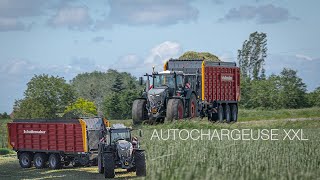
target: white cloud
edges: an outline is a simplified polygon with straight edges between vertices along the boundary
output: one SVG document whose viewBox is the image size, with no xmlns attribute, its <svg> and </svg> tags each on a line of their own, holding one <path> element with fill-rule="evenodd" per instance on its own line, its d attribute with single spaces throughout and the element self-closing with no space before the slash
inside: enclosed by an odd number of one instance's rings
<svg viewBox="0 0 320 180">
<path fill-rule="evenodd" d="M 151 49 L 149 56 L 146 58 L 145 63 L 146 64 L 152 64 L 157 65 L 162 64 L 166 61 L 171 58 L 177 58 L 182 52 L 182 48 L 180 44 L 176 42 L 168 41 L 167 41 L 155 46 L 155 47 Z"/>
<path fill-rule="evenodd" d="M 67 27 L 71 29 L 78 30 L 86 29 L 87 28 L 91 25 L 93 21 L 89 14 L 89 11 L 87 7 L 81 6 L 76 6 L 70 7 L 72 6 L 66 6 L 68 7 L 63 7 L 60 9 L 58 11 L 55 15 L 48 20 L 48 24 L 54 27 Z"/>
<path fill-rule="evenodd" d="M 296 54 L 295 57 L 307 60 L 307 61 L 311 61 L 314 59 L 312 57 L 302 54 Z"/>
</svg>

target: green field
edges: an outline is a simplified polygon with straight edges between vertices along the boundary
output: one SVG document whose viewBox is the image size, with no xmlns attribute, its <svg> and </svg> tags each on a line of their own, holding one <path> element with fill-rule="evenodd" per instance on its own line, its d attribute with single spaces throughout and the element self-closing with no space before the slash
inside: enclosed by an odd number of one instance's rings
<svg viewBox="0 0 320 180">
<path fill-rule="evenodd" d="M 144 179 L 319 179 L 320 175 L 320 139 L 320 120 L 319 109 L 311 108 L 294 112 L 291 110 L 284 110 L 265 112 L 265 115 L 255 119 L 250 119 L 250 117 L 257 117 L 260 111 L 250 110 L 245 110 L 241 113 L 240 122 L 231 124 L 219 123 L 211 123 L 204 119 L 185 120 L 181 122 L 160 124 L 156 125 L 144 125 L 137 127 L 143 130 L 142 146 L 147 151 L 147 177 Z M 293 129 L 296 131 L 303 128 L 303 136 L 309 140 L 304 141 L 295 139 L 291 141 L 287 139 L 275 141 L 267 140 L 256 140 L 247 141 L 241 140 L 237 141 L 233 140 L 199 140 L 195 141 L 191 140 L 163 140 L 151 139 L 154 130 L 180 129 L 194 129 L 215 130 L 227 129 L 231 130 L 236 128 L 239 129 L 253 129 L 253 132 L 257 132 L 261 129 Z M 14 155 L 0 156 L 0 179 L 96 179 L 103 178 L 103 175 L 97 173 L 97 167 L 69 168 L 57 170 L 52 170 L 48 169 L 40 170 L 34 168 L 26 169 L 20 169 L 18 161 Z M 116 178 L 128 178 L 135 177 L 134 173 L 128 173 L 121 171 L 116 173 Z M 124 123 L 129 126 L 133 123 L 128 120 L 123 121 L 113 121 L 110 123 Z M 273 112 L 274 118 L 268 115 Z M 305 118 L 303 119 L 292 120 L 295 118 Z M 283 120 L 270 120 L 278 118 Z M 6 131 L 1 131 L 2 136 Z M 283 133 L 279 133 L 283 137 Z"/>
</svg>

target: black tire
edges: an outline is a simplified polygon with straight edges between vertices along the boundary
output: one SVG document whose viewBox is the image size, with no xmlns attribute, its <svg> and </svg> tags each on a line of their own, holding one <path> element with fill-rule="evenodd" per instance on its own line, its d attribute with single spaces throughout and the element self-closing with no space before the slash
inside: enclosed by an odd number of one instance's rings
<svg viewBox="0 0 320 180">
<path fill-rule="evenodd" d="M 216 113 L 212 113 L 208 114 L 208 120 L 214 122 L 216 122 L 218 119 L 218 114 Z"/>
<path fill-rule="evenodd" d="M 73 167 L 82 167 L 83 165 L 79 162 L 74 162 L 73 165 Z"/>
<path fill-rule="evenodd" d="M 138 176 L 146 176 L 146 167 L 145 156 L 145 152 L 143 151 L 136 151 L 135 153 L 135 157 L 133 158 L 135 158 L 136 174 Z"/>
<path fill-rule="evenodd" d="M 36 153 L 34 156 L 33 160 L 34 164 L 35 167 L 39 169 L 41 169 L 45 167 L 46 167 L 47 159 L 47 158 L 46 154 L 40 153 Z"/>
<path fill-rule="evenodd" d="M 99 145 L 98 156 L 98 172 L 101 174 L 105 173 L 104 172 L 103 163 L 103 159 L 101 151 L 101 147 Z"/>
<path fill-rule="evenodd" d="M 61 160 L 61 158 L 59 154 L 51 154 L 49 157 L 48 163 L 50 168 L 53 169 L 60 169 L 62 165 Z"/>
<path fill-rule="evenodd" d="M 191 118 L 195 118 L 197 115 L 197 100 L 195 94 L 192 94 L 189 101 L 189 117 Z"/>
<path fill-rule="evenodd" d="M 231 121 L 233 122 L 237 122 L 238 116 L 238 108 L 236 104 L 232 104 L 231 107 Z"/>
<path fill-rule="evenodd" d="M 145 120 L 147 115 L 146 106 L 146 100 L 142 99 L 138 99 L 134 101 L 132 107 L 132 114 L 133 124 L 138 125 L 136 124 L 141 124 L 143 120 Z"/>
<path fill-rule="evenodd" d="M 170 121 L 176 120 L 183 119 L 184 115 L 184 109 L 182 101 L 179 99 L 169 99 L 167 106 L 166 115 L 167 120 Z"/>
<path fill-rule="evenodd" d="M 112 153 L 105 153 L 104 156 L 104 174 L 105 178 L 114 178 L 115 176 L 115 167 L 114 158 Z"/>
<path fill-rule="evenodd" d="M 225 106 L 225 110 L 224 110 L 226 122 L 229 123 L 231 122 L 231 112 L 230 107 L 227 103 Z"/>
<path fill-rule="evenodd" d="M 19 159 L 19 163 L 22 168 L 30 168 L 32 165 L 32 157 L 30 153 L 25 152 L 25 153 L 20 154 Z"/>
<path fill-rule="evenodd" d="M 220 104 L 218 107 L 218 113 L 217 111 L 218 115 L 218 120 L 219 122 L 223 122 L 224 117 L 223 106 Z"/>
<path fill-rule="evenodd" d="M 65 167 L 69 166 L 71 162 L 69 161 L 65 161 L 64 164 Z"/>
</svg>

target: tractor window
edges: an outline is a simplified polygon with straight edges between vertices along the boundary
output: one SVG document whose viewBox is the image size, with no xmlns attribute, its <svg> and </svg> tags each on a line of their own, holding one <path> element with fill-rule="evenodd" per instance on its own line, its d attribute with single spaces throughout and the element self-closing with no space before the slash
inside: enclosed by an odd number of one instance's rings
<svg viewBox="0 0 320 180">
<path fill-rule="evenodd" d="M 111 133 L 111 142 L 114 143 L 118 140 L 122 139 L 127 141 L 131 141 L 130 132 L 129 130 L 113 130 Z"/>
<path fill-rule="evenodd" d="M 184 87 L 183 84 L 183 76 L 182 75 L 178 75 L 176 76 L 177 82 L 177 87 L 180 88 Z"/>
<path fill-rule="evenodd" d="M 161 74 L 159 75 L 155 75 L 154 80 L 154 88 L 163 87 L 163 86 L 167 86 L 171 88 L 175 88 L 175 82 L 174 75 L 170 74 L 165 74 L 167 75 Z"/>
</svg>

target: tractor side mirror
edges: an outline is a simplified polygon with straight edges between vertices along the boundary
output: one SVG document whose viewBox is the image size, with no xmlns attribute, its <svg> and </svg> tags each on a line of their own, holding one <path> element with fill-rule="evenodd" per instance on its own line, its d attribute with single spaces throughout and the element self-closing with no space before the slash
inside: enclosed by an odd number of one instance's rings
<svg viewBox="0 0 320 180">
<path fill-rule="evenodd" d="M 139 137 L 142 137 L 142 131 L 143 130 L 139 129 Z"/>
<path fill-rule="evenodd" d="M 143 85 L 143 77 L 139 77 L 139 84 L 142 85 Z"/>
</svg>

